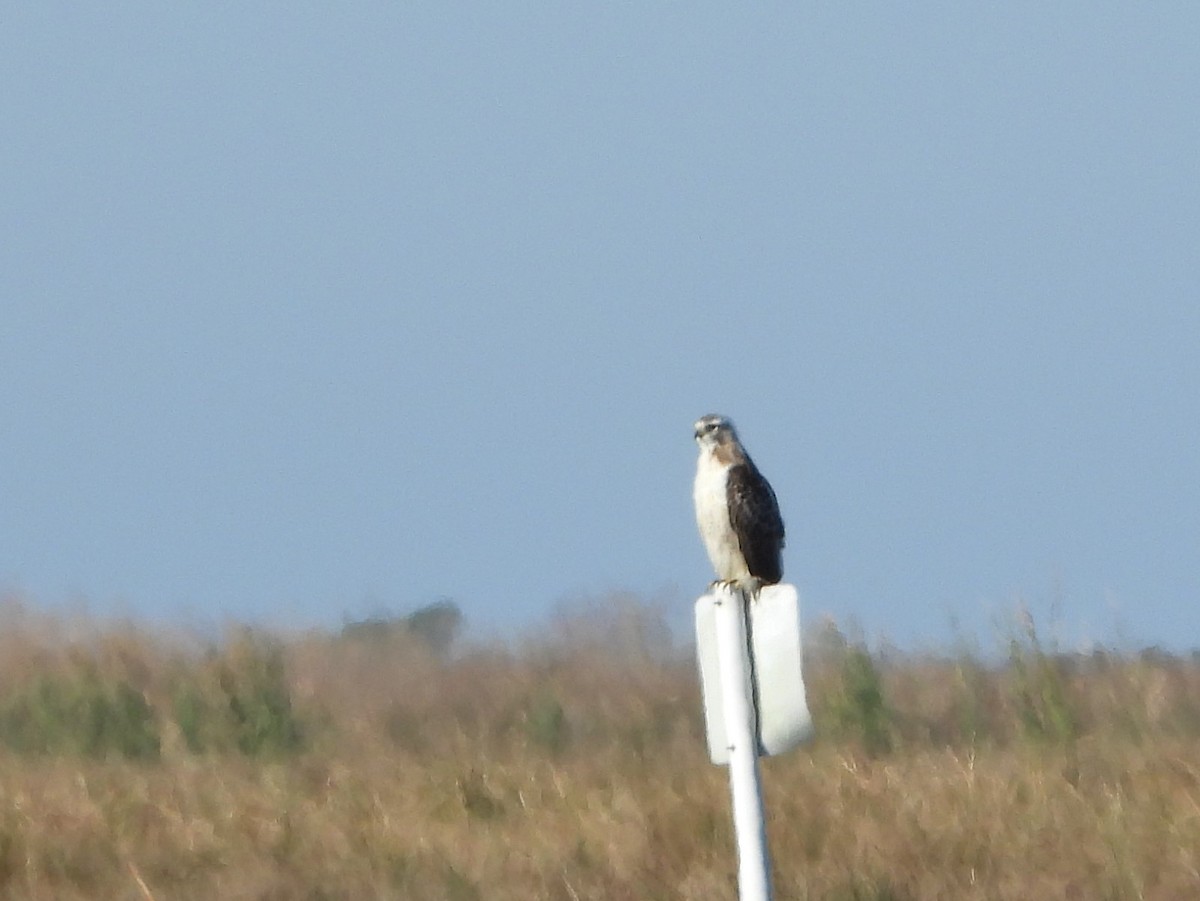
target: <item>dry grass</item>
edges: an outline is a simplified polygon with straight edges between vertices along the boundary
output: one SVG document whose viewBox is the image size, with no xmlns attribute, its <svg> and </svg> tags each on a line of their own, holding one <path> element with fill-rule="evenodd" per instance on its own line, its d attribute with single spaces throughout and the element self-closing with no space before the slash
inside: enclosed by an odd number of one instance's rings
<svg viewBox="0 0 1200 901">
<path fill-rule="evenodd" d="M 624 598 L 607 609 L 569 617 L 519 651 L 476 650 L 445 657 L 395 622 L 346 636 L 306 635 L 279 642 L 240 632 L 209 648 L 124 625 L 55 620 L 13 603 L 4 611 L 0 658 L 0 880 L 0 897 L 17 899 L 554 899 L 711 899 L 735 897 L 726 772 L 707 763 L 693 661 L 668 647 L 654 613 Z M 869 650 L 828 626 L 811 642 L 807 679 L 821 737 L 812 747 L 763 763 L 778 899 L 1176 899 L 1200 894 L 1200 662 L 1160 653 L 1063 656 L 1044 646 L 1026 619 L 994 665 L 969 655 L 915 657 Z"/>
</svg>

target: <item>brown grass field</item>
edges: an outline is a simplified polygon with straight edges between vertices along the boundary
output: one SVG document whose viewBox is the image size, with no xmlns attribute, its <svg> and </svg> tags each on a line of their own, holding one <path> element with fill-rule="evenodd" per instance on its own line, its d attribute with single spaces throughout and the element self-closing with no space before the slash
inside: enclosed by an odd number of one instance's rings
<svg viewBox="0 0 1200 901">
<path fill-rule="evenodd" d="M 673 649 L 653 608 L 628 597 L 612 597 L 567 614 L 515 648 L 457 647 L 455 610 L 444 608 L 351 624 L 340 632 L 282 637 L 232 627 L 220 641 L 200 641 L 126 623 L 39 614 L 33 606 L 11 600 L 0 614 L 0 897 L 15 899 L 449 899 L 730 899 L 737 896 L 727 774 L 707 761 L 695 665 L 687 649 Z M 777 899 L 1183 899 L 1200 897 L 1200 658 L 1153 651 L 1062 654 L 1041 639 L 1031 620 L 1020 615 L 992 653 L 905 654 L 848 639 L 829 623 L 814 628 L 806 649 L 806 683 L 819 734 L 813 745 L 762 764 Z"/>
</svg>

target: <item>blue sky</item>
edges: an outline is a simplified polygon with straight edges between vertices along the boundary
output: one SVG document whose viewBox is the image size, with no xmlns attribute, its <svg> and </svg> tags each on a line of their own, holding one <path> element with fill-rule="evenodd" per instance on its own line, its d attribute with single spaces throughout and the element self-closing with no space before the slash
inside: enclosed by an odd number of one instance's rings
<svg viewBox="0 0 1200 901">
<path fill-rule="evenodd" d="M 687 614 L 711 575 L 691 518 L 692 420 L 712 410 L 730 415 L 780 497 L 791 536 L 784 563 L 812 618 L 827 613 L 903 644 L 946 640 L 953 621 L 981 635 L 1019 599 L 1057 612 L 1072 637 L 1200 646 L 1200 20 L 1193 4 L 926 4 L 916 10 L 841 3 L 740 9 L 682 4 L 317 4 L 287 3 L 13 8 L 0 29 L 0 509 L 0 585 L 47 606 L 73 602 L 165 620 L 337 624 L 343 617 L 453 597 L 478 631 L 525 629 L 565 601 L 631 589 Z"/>
</svg>

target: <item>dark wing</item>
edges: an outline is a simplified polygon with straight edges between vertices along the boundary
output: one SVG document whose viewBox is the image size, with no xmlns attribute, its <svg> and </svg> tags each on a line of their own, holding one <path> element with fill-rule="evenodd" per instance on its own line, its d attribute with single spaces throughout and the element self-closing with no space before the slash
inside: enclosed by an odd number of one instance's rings
<svg viewBox="0 0 1200 901">
<path fill-rule="evenodd" d="M 730 467 L 727 480 L 727 498 L 731 523 L 751 575 L 761 579 L 768 584 L 778 583 L 782 578 L 782 563 L 781 552 L 784 545 L 785 530 L 775 495 L 770 485 L 748 457 L 745 463 Z"/>
</svg>

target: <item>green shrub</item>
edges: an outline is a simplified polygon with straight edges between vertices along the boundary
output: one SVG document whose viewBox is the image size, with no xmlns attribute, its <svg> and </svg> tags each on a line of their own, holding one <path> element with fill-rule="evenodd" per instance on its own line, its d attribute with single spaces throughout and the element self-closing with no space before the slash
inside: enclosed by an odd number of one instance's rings
<svg viewBox="0 0 1200 901">
<path fill-rule="evenodd" d="M 66 674 L 43 675 L 5 699 L 0 707 L 0 743 L 11 750 L 27 754 L 76 754 L 94 758 L 119 757 L 138 760 L 156 759 L 160 752 L 160 741 L 154 712 L 143 696 L 126 681 L 101 679 L 90 667 Z"/>
<path fill-rule="evenodd" d="M 892 749 L 891 716 L 886 704 L 882 677 L 866 646 L 856 644 L 849 647 L 843 659 L 841 669 L 842 692 L 837 710 L 837 716 L 843 730 L 857 738 L 868 753 L 874 756 L 887 753 Z"/>
<path fill-rule="evenodd" d="M 562 751 L 569 742 L 569 727 L 563 706 L 553 695 L 545 694 L 534 699 L 527 712 L 525 723 L 527 735 L 533 743 L 554 753 Z"/>
<path fill-rule="evenodd" d="M 1065 679 L 1058 659 L 1044 651 L 1032 618 L 1027 612 L 1022 611 L 1022 631 L 1010 637 L 1008 651 L 1012 698 L 1021 730 L 1028 738 L 1059 743 L 1071 740 L 1078 735 L 1078 723 L 1069 703 Z"/>
<path fill-rule="evenodd" d="M 814 709 L 818 734 L 836 740 L 847 740 L 857 743 L 871 756 L 879 756 L 891 751 L 893 744 L 893 729 L 892 714 L 887 703 L 882 675 L 871 654 L 862 640 L 851 642 L 831 622 L 817 637 L 817 644 L 812 650 L 819 673 L 816 683 L 818 691 L 814 696 Z"/>
<path fill-rule="evenodd" d="M 207 668 L 198 673 L 185 675 L 177 681 L 172 700 L 173 715 L 189 750 L 195 753 L 236 750 L 249 756 L 284 754 L 300 750 L 304 743 L 304 728 L 292 705 L 290 688 L 286 679 L 283 647 L 275 640 L 245 629 L 218 655 L 213 655 Z"/>
</svg>

